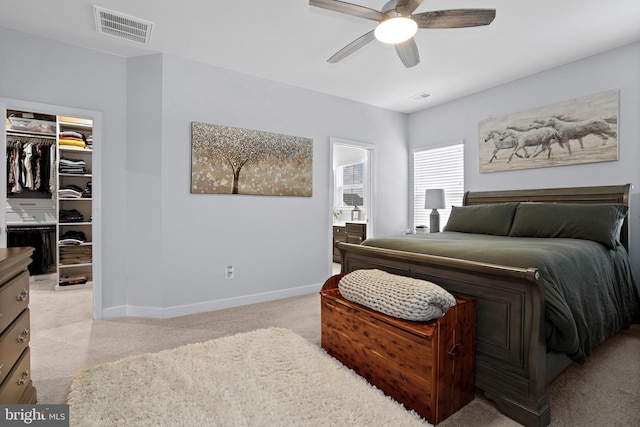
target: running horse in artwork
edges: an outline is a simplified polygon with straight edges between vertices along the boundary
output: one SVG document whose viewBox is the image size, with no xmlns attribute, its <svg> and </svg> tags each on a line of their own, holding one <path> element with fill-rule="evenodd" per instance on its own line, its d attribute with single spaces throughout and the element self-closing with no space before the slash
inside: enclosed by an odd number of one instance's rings
<svg viewBox="0 0 640 427">
<path fill-rule="evenodd" d="M 507 128 L 501 137 L 501 140 L 507 140 L 507 138 L 512 138 L 517 142 L 508 160 L 509 163 L 513 156 L 517 151 L 526 147 L 538 147 L 538 150 L 532 155 L 535 157 L 545 150 L 548 152 L 548 160 L 551 156 L 551 144 L 554 142 L 558 142 L 561 147 L 565 148 L 562 138 L 558 131 L 552 127 L 544 127 L 540 128 L 536 128 L 526 131 L 521 131 L 511 128 Z"/>
<path fill-rule="evenodd" d="M 591 135 L 595 135 L 600 137 L 602 141 L 602 145 L 606 144 L 609 137 L 615 138 L 617 135 L 615 131 L 611 129 L 610 123 L 617 123 L 617 119 L 594 119 L 579 121 L 574 121 L 564 120 L 556 116 L 550 118 L 545 122 L 545 126 L 550 126 L 557 130 L 564 142 L 568 145 L 570 140 L 574 139 L 579 141 L 581 148 L 584 148 L 582 139 L 586 136 Z"/>
<path fill-rule="evenodd" d="M 495 158 L 497 161 L 497 155 L 498 151 L 505 149 L 513 149 L 517 144 L 513 137 L 505 138 L 503 141 L 501 138 L 503 134 L 495 130 L 491 130 L 488 134 L 484 141 L 488 142 L 493 139 L 495 148 L 489 161 L 490 164 Z M 515 155 L 522 158 L 521 154 L 515 153 Z M 525 157 L 528 157 L 528 154 L 524 148 L 525 153 Z"/>
<path fill-rule="evenodd" d="M 494 141 L 495 148 L 489 161 L 490 164 L 495 158 L 497 161 L 497 152 L 504 149 L 511 149 L 516 148 L 518 144 L 515 135 L 505 135 L 505 131 L 490 130 L 483 142 Z M 527 131 L 542 127 L 544 126 L 540 123 L 530 123 L 527 127 L 513 126 L 509 126 L 506 130 Z M 514 154 L 521 158 L 528 158 L 529 155 L 525 147 L 519 147 Z M 516 152 L 520 150 L 524 151 L 524 157 Z"/>
</svg>

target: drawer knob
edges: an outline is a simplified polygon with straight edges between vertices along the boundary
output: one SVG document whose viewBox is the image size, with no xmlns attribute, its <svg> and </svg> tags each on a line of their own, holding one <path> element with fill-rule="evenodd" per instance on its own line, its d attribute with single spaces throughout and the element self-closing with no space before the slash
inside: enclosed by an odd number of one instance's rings
<svg viewBox="0 0 640 427">
<path fill-rule="evenodd" d="M 24 342 L 28 336 L 29 335 L 29 331 L 28 329 L 24 329 L 24 331 L 18 336 L 17 341 L 20 343 Z"/>
<path fill-rule="evenodd" d="M 25 384 L 29 377 L 29 371 L 27 370 L 25 370 L 22 375 L 20 379 L 16 383 L 20 386 Z"/>
<path fill-rule="evenodd" d="M 19 301 L 21 301 L 27 298 L 28 294 L 28 290 L 27 289 L 23 289 L 21 293 L 17 295 L 16 299 Z"/>
</svg>

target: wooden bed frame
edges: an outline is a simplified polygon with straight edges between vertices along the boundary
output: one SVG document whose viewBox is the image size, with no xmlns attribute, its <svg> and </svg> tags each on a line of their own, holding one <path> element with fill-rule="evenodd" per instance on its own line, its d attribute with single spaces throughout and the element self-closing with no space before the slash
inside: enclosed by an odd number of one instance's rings
<svg viewBox="0 0 640 427">
<path fill-rule="evenodd" d="M 563 354 L 547 351 L 545 342 L 544 291 L 538 270 L 534 268 L 518 268 L 429 255 L 418 254 L 338 242 L 337 247 L 342 256 L 342 274 L 359 269 L 377 268 L 395 274 L 429 280 L 455 293 L 467 295 L 477 299 L 476 387 L 484 391 L 486 397 L 494 401 L 501 412 L 525 426 L 547 426 L 550 422 L 550 412 L 545 385 L 572 362 Z M 463 205 L 471 205 L 508 202 L 619 203 L 629 204 L 630 183 L 626 185 L 505 191 L 466 192 Z M 621 234 L 621 242 L 628 250 L 628 227 L 626 219 Z"/>
</svg>

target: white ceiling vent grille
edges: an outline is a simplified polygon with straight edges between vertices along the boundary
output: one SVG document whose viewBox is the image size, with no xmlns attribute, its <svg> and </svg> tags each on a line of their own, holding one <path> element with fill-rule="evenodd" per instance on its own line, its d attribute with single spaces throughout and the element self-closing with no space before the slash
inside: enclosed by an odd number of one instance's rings
<svg viewBox="0 0 640 427">
<path fill-rule="evenodd" d="M 153 23 L 142 19 L 130 16 L 94 5 L 94 13 L 96 24 L 96 30 L 100 33 L 143 44 L 149 44 Z"/>
<path fill-rule="evenodd" d="M 431 95 L 427 93 L 421 93 L 410 97 L 409 99 L 416 101 L 419 101 L 425 99 Z"/>
</svg>

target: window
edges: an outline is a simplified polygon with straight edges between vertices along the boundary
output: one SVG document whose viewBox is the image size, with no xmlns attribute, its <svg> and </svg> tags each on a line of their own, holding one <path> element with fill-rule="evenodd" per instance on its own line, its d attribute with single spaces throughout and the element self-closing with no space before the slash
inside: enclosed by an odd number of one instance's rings
<svg viewBox="0 0 640 427">
<path fill-rule="evenodd" d="M 364 162 L 350 164 L 344 165 L 337 168 L 336 191 L 337 193 L 335 198 L 337 207 L 357 206 L 362 207 L 364 203 Z"/>
<path fill-rule="evenodd" d="M 445 209 L 439 209 L 440 219 L 440 229 L 442 230 L 447 223 L 452 206 L 461 206 L 464 193 L 464 144 L 456 144 L 448 146 L 414 151 L 414 226 L 421 225 L 429 225 L 430 221 L 429 217 L 431 210 L 424 208 L 426 189 L 441 188 L 445 190 Z"/>
</svg>

